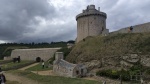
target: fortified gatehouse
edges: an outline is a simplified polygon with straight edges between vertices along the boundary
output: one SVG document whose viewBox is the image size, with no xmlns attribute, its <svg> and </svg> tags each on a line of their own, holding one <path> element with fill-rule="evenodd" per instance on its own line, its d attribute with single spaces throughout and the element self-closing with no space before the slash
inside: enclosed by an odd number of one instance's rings
<svg viewBox="0 0 150 84">
<path fill-rule="evenodd" d="M 73 64 L 68 62 L 64 60 L 63 59 L 63 52 L 56 52 L 55 57 L 55 61 L 53 63 L 53 72 L 57 75 L 62 76 L 75 78 L 78 77 L 86 76 L 87 70 L 85 66 L 81 64 Z"/>
<path fill-rule="evenodd" d="M 95 5 L 90 5 L 86 7 L 88 8 L 84 10 L 82 10 L 84 11 L 76 16 L 77 26 L 77 38 L 76 42 L 78 42 L 82 40 L 88 36 L 96 36 L 102 34 L 106 35 L 107 33 L 108 35 L 109 31 L 110 30 L 106 29 L 106 22 L 107 14 L 103 12 L 100 11 L 100 6 L 97 11 L 97 9 L 95 9 Z"/>
</svg>

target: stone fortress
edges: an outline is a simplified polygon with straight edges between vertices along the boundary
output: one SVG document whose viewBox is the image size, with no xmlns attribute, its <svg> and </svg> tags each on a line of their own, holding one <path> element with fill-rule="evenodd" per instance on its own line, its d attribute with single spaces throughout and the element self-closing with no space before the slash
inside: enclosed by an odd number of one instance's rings
<svg viewBox="0 0 150 84">
<path fill-rule="evenodd" d="M 100 11 L 100 7 L 98 7 L 98 11 L 96 8 L 95 10 L 95 5 L 89 5 L 86 10 L 82 10 L 84 11 L 76 16 L 77 26 L 77 37 L 76 42 L 78 42 L 89 36 L 107 35 L 110 34 L 125 33 L 129 33 L 129 28 L 131 27 L 122 28 L 119 30 L 109 33 L 109 31 L 110 30 L 106 29 L 106 22 L 107 14 L 103 12 Z M 150 32 L 150 22 L 146 23 L 133 26 L 132 34 L 133 33 L 139 33 L 146 32 Z"/>
<path fill-rule="evenodd" d="M 84 11 L 76 16 L 77 26 L 77 42 L 81 41 L 82 40 L 88 36 L 96 36 L 102 34 L 108 34 L 109 32 L 108 28 L 107 30 L 106 27 L 106 20 L 107 16 L 106 13 L 100 11 L 100 7 L 98 7 L 98 11 L 96 8 L 95 10 L 95 5 L 89 5 L 86 10 L 82 10 Z"/>
</svg>

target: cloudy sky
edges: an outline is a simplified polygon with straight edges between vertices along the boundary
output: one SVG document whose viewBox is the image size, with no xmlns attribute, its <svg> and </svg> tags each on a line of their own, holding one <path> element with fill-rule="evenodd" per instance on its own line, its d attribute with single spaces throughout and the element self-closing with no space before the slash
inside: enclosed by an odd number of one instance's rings
<svg viewBox="0 0 150 84">
<path fill-rule="evenodd" d="M 129 26 L 143 23 L 150 22 L 150 0 L 0 0 L 0 43 L 9 42 L 44 42 L 59 41 L 63 41 L 74 40 L 76 37 L 77 32 L 75 16 L 80 13 L 81 13 L 83 9 L 85 9 L 87 5 L 94 4 L 96 5 L 96 8 L 101 7 L 101 11 L 106 12 L 108 17 L 107 20 L 107 28 L 111 31 L 113 31 Z"/>
</svg>

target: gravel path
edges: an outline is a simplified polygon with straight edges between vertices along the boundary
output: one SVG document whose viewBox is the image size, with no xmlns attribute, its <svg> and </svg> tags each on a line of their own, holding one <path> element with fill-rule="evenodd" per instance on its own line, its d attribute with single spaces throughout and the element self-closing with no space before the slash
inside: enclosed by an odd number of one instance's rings
<svg viewBox="0 0 150 84">
<path fill-rule="evenodd" d="M 44 71 L 30 71 L 32 72 L 39 75 L 47 75 L 56 76 L 53 72 L 53 70 L 48 70 Z"/>
<path fill-rule="evenodd" d="M 16 75 L 9 73 L 5 72 L 4 75 L 6 76 L 6 80 L 12 81 L 16 81 L 20 83 L 17 84 L 39 84 L 37 81 L 31 80 L 25 77 Z"/>
<path fill-rule="evenodd" d="M 24 70 L 34 66 L 39 64 L 40 63 L 35 63 L 33 64 L 32 64 L 28 66 L 18 69 L 19 70 Z"/>
</svg>

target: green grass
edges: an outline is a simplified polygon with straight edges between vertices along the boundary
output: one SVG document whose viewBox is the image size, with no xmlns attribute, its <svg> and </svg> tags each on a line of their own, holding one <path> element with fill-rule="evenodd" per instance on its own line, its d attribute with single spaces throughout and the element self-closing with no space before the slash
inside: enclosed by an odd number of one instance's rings
<svg viewBox="0 0 150 84">
<path fill-rule="evenodd" d="M 18 62 L 14 63 L 12 62 L 1 65 L 2 70 L 5 70 L 11 68 L 16 68 L 16 67 L 24 65 L 28 63 L 31 63 L 33 61 L 21 61 L 20 63 L 16 63 Z"/>
<path fill-rule="evenodd" d="M 6 62 L 11 60 L 0 60 L 0 62 Z"/>
<path fill-rule="evenodd" d="M 43 70 L 42 65 L 42 63 L 38 63 L 40 64 L 34 66 L 27 69 L 25 70 L 32 71 L 41 71 L 48 70 L 52 70 L 52 67 L 48 67 L 48 62 L 45 62 L 45 68 Z"/>
<path fill-rule="evenodd" d="M 11 73 L 21 76 L 29 78 L 33 80 L 37 80 L 39 83 L 44 84 L 102 84 L 100 82 L 88 80 L 76 78 L 69 78 L 65 77 L 53 76 L 43 76 L 35 74 L 29 71 L 8 71 Z"/>
<path fill-rule="evenodd" d="M 69 54 L 66 59 L 68 61 L 73 63 L 84 62 L 90 61 L 93 60 L 101 60 L 102 57 L 117 56 L 119 57 L 120 56 L 129 54 L 134 53 L 139 53 L 143 55 L 148 55 L 150 50 L 150 33 L 132 33 L 128 34 L 128 33 L 126 34 L 117 34 L 105 36 L 106 37 L 99 35 L 101 36 L 89 37 L 88 37 L 83 41 L 78 42 Z M 115 61 L 119 61 L 119 58 L 118 60 Z"/>
</svg>

